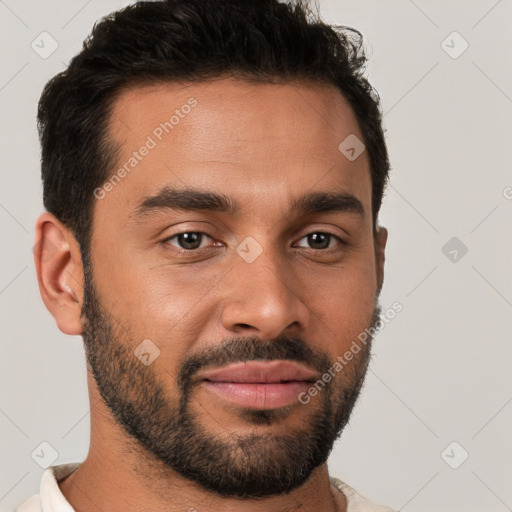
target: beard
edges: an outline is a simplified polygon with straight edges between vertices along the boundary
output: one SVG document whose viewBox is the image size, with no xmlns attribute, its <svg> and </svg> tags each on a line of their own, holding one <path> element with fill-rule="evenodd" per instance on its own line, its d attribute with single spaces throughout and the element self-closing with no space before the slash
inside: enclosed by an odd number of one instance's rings
<svg viewBox="0 0 512 512">
<path fill-rule="evenodd" d="M 150 464 L 136 470 L 143 473 L 157 466 L 170 470 L 220 496 L 250 499 L 286 494 L 304 484 L 315 469 L 326 462 L 335 442 L 347 424 L 362 387 L 369 362 L 372 340 L 370 336 L 361 351 L 306 405 L 295 405 L 272 410 L 237 409 L 237 416 L 252 430 L 243 434 L 231 430 L 223 436 L 209 431 L 202 422 L 200 404 L 193 400 L 197 382 L 192 379 L 205 366 L 215 367 L 243 361 L 285 359 L 304 363 L 322 375 L 334 365 L 328 355 L 297 337 L 282 336 L 270 341 L 252 337 L 228 339 L 186 357 L 179 366 L 172 395 L 152 367 L 144 365 L 133 353 L 139 342 L 121 322 L 117 321 L 101 304 L 93 282 L 91 267 L 84 257 L 84 300 L 82 312 L 84 346 L 88 365 L 103 400 L 118 425 L 122 428 L 140 461 L 146 459 Z M 285 419 L 297 409 L 304 416 L 298 428 L 285 427 Z M 381 308 L 377 300 L 369 329 L 379 322 Z M 345 352 L 346 340 L 339 345 Z"/>
</svg>

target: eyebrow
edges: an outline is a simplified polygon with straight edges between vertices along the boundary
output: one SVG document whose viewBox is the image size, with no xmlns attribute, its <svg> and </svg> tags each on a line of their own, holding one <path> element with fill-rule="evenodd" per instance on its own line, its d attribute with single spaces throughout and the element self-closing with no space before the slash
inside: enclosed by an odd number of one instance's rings
<svg viewBox="0 0 512 512">
<path fill-rule="evenodd" d="M 221 193 L 191 189 L 175 189 L 165 186 L 157 191 L 154 195 L 144 197 L 139 203 L 132 216 L 140 220 L 148 215 L 159 211 L 170 210 L 195 211 L 208 211 L 226 213 L 232 216 L 241 210 L 240 203 L 226 195 Z M 300 215 L 318 213 L 330 213 L 341 212 L 355 214 L 363 218 L 365 213 L 364 204 L 352 194 L 344 192 L 312 192 L 293 199 L 290 206 L 290 212 Z"/>
</svg>

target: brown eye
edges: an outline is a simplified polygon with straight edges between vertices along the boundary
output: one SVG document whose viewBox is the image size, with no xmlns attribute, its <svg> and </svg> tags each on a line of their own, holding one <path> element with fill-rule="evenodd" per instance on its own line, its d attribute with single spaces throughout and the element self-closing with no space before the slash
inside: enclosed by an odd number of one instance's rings
<svg viewBox="0 0 512 512">
<path fill-rule="evenodd" d="M 334 240 L 340 244 L 344 244 L 343 240 L 333 234 L 325 232 L 315 232 L 307 235 L 300 240 L 306 239 L 309 246 L 309 248 L 316 250 L 323 250 L 331 248 L 331 242 Z"/>
<path fill-rule="evenodd" d="M 182 233 L 178 233 L 168 238 L 163 242 L 168 242 L 179 249 L 184 250 L 188 250 L 192 251 L 201 248 L 201 243 L 205 238 L 211 238 L 204 233 L 198 232 L 184 232 Z M 171 242 L 174 239 L 177 243 L 176 244 Z"/>
</svg>

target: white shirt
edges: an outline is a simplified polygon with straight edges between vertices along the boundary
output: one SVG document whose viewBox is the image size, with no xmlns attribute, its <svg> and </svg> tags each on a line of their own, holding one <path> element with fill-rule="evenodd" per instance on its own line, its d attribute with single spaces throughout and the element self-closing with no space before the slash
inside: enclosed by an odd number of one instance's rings
<svg viewBox="0 0 512 512">
<path fill-rule="evenodd" d="M 63 495 L 57 483 L 68 476 L 79 467 L 81 463 L 69 463 L 48 467 L 43 474 L 39 492 L 33 495 L 23 502 L 16 510 L 16 512 L 76 512 Z M 347 503 L 347 512 L 397 512 L 390 508 L 374 504 L 358 493 L 351 487 L 337 478 L 331 477 L 330 479 L 333 485 L 345 495 Z"/>
</svg>

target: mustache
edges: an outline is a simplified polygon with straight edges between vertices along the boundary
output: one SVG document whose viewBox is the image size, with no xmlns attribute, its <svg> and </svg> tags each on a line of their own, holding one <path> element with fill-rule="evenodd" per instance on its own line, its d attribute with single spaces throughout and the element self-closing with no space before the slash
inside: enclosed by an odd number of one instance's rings
<svg viewBox="0 0 512 512">
<path fill-rule="evenodd" d="M 328 354 L 318 349 L 313 349 L 303 339 L 296 337 L 281 336 L 273 340 L 262 340 L 256 337 L 233 338 L 222 342 L 221 344 L 205 348 L 189 357 L 183 363 L 178 374 L 177 383 L 185 392 L 192 384 L 194 375 L 207 366 L 222 367 L 232 363 L 237 363 L 258 360 L 290 360 L 305 363 L 322 374 L 330 368 L 331 362 Z"/>
</svg>

